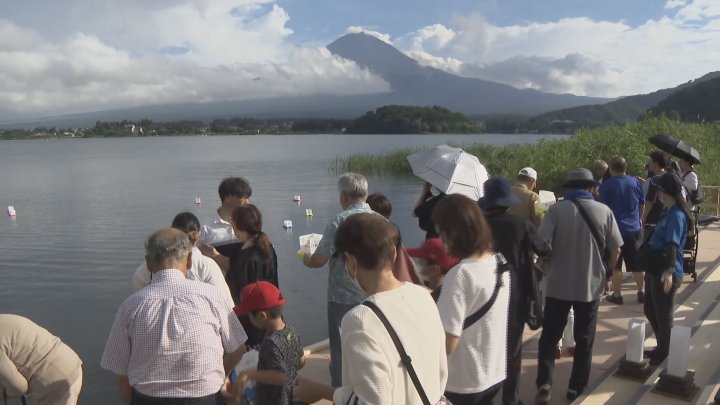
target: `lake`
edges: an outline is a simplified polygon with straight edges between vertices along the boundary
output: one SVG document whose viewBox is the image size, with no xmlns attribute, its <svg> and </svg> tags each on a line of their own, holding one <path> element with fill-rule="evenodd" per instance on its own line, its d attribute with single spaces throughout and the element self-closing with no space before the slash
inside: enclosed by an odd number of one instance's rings
<svg viewBox="0 0 720 405">
<path fill-rule="evenodd" d="M 84 361 L 83 404 L 120 403 L 113 374 L 100 369 L 99 362 L 117 307 L 132 292 L 131 275 L 144 257 L 143 241 L 155 230 L 168 226 L 177 213 L 190 210 L 203 220 L 219 206 L 217 187 L 222 177 L 245 176 L 253 188 L 252 202 L 263 211 L 266 231 L 272 239 L 278 255 L 280 286 L 287 300 L 285 318 L 300 331 L 305 345 L 327 338 L 325 306 L 328 268 L 308 269 L 294 256 L 298 248 L 298 235 L 314 232 L 321 234 L 327 221 L 340 211 L 335 174 L 327 169 L 334 158 L 355 153 L 381 153 L 399 148 L 451 142 L 457 144 L 477 142 L 496 144 L 538 142 L 542 137 L 534 135 L 314 135 L 272 136 L 241 136 L 32 140 L 0 142 L 0 207 L 15 205 L 17 219 L 0 216 L 0 312 L 24 315 L 53 332 L 74 349 Z M 401 229 L 406 246 L 415 246 L 424 238 L 410 212 L 421 188 L 420 179 L 369 176 L 370 192 L 384 192 L 393 202 L 393 220 Z M 282 229 L 283 220 L 293 220 L 293 230 Z M 305 208 L 312 208 L 315 217 L 305 218 Z M 300 205 L 291 201 L 294 194 L 303 197 Z M 202 200 L 200 207 L 194 204 L 196 196 Z"/>
</svg>

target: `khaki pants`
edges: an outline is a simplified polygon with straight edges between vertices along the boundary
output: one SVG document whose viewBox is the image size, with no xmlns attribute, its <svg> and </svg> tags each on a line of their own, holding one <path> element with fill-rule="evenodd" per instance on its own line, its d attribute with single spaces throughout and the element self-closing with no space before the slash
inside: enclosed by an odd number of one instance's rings
<svg viewBox="0 0 720 405">
<path fill-rule="evenodd" d="M 81 391 L 83 377 L 82 370 L 81 368 L 79 374 L 75 381 L 69 383 L 69 387 L 66 386 L 45 394 L 41 397 L 36 398 L 37 403 L 40 405 L 76 405 Z"/>
</svg>

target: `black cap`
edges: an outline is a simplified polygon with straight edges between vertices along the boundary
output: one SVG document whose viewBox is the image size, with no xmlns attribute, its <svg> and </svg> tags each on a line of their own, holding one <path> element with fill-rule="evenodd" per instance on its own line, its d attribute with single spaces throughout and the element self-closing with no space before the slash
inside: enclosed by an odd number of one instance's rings
<svg viewBox="0 0 720 405">
<path fill-rule="evenodd" d="M 673 173 L 667 172 L 659 176 L 652 177 L 651 183 L 657 187 L 660 190 L 670 195 L 674 196 L 681 195 L 682 191 L 682 182 L 679 176 Z"/>
</svg>

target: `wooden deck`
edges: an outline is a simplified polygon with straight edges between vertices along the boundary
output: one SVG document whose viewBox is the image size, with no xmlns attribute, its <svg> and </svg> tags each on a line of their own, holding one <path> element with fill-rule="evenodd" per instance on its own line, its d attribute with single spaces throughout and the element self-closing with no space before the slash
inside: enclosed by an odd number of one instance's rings
<svg viewBox="0 0 720 405">
<path fill-rule="evenodd" d="M 720 304 L 720 251 L 720 225 L 712 224 L 701 231 L 699 249 L 697 260 L 698 282 L 694 283 L 688 275 L 678 291 L 675 324 L 694 327 L 690 355 L 689 368 L 695 371 L 695 383 L 700 389 L 694 401 L 705 404 L 711 403 L 720 382 Z M 625 304 L 621 306 L 603 300 L 601 304 L 593 353 L 593 363 L 590 381 L 590 390 L 575 402 L 586 404 L 686 404 L 689 402 L 654 394 L 651 389 L 664 365 L 644 382 L 634 382 L 612 376 L 625 352 L 628 320 L 634 318 L 645 319 L 642 305 L 636 301 L 636 287 L 631 275 L 627 274 L 623 285 Z M 536 390 L 534 382 L 537 371 L 537 343 L 540 331 L 531 331 L 525 328 L 520 397 L 525 404 L 532 404 Z M 329 383 L 328 363 L 329 359 L 327 340 L 307 348 L 307 364 L 300 374 L 318 381 Z M 553 392 L 553 403 L 566 404 L 565 396 L 572 363 L 572 358 L 565 356 L 556 362 Z M 646 339 L 646 346 L 655 346 L 654 337 Z M 499 394 L 494 403 L 501 403 Z M 652 329 L 647 324 L 648 336 Z M 320 404 L 330 404 L 323 400 Z"/>
</svg>

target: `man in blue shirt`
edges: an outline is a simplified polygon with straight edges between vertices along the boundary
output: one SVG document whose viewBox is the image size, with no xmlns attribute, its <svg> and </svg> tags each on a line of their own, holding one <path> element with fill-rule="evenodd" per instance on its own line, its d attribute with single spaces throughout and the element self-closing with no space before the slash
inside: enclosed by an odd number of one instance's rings
<svg viewBox="0 0 720 405">
<path fill-rule="evenodd" d="M 605 204 L 612 210 L 624 241 L 621 250 L 621 255 L 613 272 L 612 280 L 613 294 L 607 296 L 608 301 L 618 304 L 623 305 L 622 288 L 622 264 L 624 260 L 626 271 L 632 272 L 637 286 L 637 293 L 638 301 L 642 303 L 644 299 L 644 277 L 637 264 L 636 257 L 642 239 L 641 224 L 640 220 L 645 202 L 642 185 L 638 179 L 626 174 L 628 164 L 625 158 L 621 156 L 616 156 L 611 161 L 609 167 L 611 176 L 602 183 L 599 189 L 600 201 Z"/>
<path fill-rule="evenodd" d="M 336 253 L 334 242 L 336 232 L 342 222 L 350 216 L 359 213 L 374 213 L 366 202 L 368 191 L 368 183 L 363 175 L 352 173 L 345 173 L 339 177 L 338 185 L 341 206 L 344 211 L 339 214 L 328 223 L 316 251 L 311 255 L 304 254 L 303 263 L 309 268 L 319 268 L 329 263 L 328 298 L 328 329 L 331 355 L 330 364 L 332 387 L 340 387 L 342 383 L 342 374 L 340 328 L 342 318 L 349 310 L 361 303 L 366 298 L 366 294 L 352 282 L 345 267 L 344 257 Z"/>
</svg>

